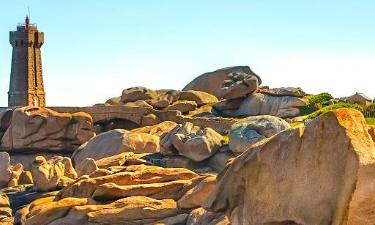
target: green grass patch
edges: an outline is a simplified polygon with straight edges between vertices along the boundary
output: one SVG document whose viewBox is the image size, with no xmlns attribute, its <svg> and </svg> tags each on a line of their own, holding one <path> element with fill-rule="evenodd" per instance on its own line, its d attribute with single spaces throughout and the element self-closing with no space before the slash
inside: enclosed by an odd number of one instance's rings
<svg viewBox="0 0 375 225">
<path fill-rule="evenodd" d="M 320 109 L 329 105 L 329 100 L 333 99 L 333 96 L 330 94 L 326 92 L 315 95 L 312 95 L 307 97 L 307 105 L 300 108 L 301 115 L 308 115 Z"/>
<path fill-rule="evenodd" d="M 370 125 L 375 125 L 375 118 L 366 118 L 366 123 Z"/>
<path fill-rule="evenodd" d="M 358 104 L 352 104 L 343 102 L 339 102 L 341 103 L 338 103 L 326 106 L 306 116 L 306 119 L 312 119 L 318 116 L 335 109 L 346 108 L 353 108 L 358 110 L 362 112 L 364 107 Z"/>
</svg>

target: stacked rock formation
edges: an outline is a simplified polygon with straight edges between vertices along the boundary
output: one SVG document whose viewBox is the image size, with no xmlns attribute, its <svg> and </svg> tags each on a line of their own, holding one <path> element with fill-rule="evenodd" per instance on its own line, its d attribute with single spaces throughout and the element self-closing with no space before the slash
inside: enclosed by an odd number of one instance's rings
<svg viewBox="0 0 375 225">
<path fill-rule="evenodd" d="M 172 112 L 180 116 L 159 118 L 148 116 L 136 129 L 121 123 L 108 125 L 94 124 L 91 116 L 86 113 L 59 113 L 50 109 L 29 107 L 10 109 L 0 113 L 0 224 L 35 225 L 267 225 L 375 225 L 375 140 L 374 127 L 367 125 L 362 114 L 354 109 L 341 109 L 330 111 L 301 123 L 297 126 L 290 124 L 300 113 L 300 107 L 305 105 L 305 93 L 299 88 L 276 88 L 260 87 L 262 81 L 250 68 L 241 66 L 222 69 L 199 76 L 181 91 L 171 90 L 155 90 L 139 87 L 125 89 L 120 97 L 110 99 L 101 107 L 150 109 L 153 113 Z M 214 127 L 208 122 L 216 122 Z"/>
</svg>

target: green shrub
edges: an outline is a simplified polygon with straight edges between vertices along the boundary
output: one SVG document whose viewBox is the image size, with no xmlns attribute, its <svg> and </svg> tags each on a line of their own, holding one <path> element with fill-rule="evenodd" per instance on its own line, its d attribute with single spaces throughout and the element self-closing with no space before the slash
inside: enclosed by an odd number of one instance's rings
<svg viewBox="0 0 375 225">
<path fill-rule="evenodd" d="M 333 96 L 330 94 L 326 92 L 315 95 L 312 95 L 307 98 L 307 105 L 300 108 L 301 115 L 308 115 L 324 107 L 329 105 L 329 100 L 333 99 Z"/>
<path fill-rule="evenodd" d="M 366 123 L 370 125 L 375 125 L 375 118 L 371 117 L 373 118 L 366 118 Z"/>
<path fill-rule="evenodd" d="M 358 110 L 362 112 L 364 107 L 358 104 L 354 104 L 343 102 L 339 102 L 341 103 L 338 103 L 326 106 L 308 115 L 307 115 L 306 119 L 311 119 L 316 117 L 327 112 L 335 109 L 344 108 L 353 108 Z"/>
</svg>

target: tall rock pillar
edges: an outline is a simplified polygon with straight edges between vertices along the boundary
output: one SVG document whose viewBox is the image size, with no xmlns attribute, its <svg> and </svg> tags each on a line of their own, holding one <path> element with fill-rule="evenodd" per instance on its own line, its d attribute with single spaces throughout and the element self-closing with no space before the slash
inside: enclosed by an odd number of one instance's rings
<svg viewBox="0 0 375 225">
<path fill-rule="evenodd" d="M 45 100 L 45 95 L 43 81 L 41 51 L 41 47 L 44 42 L 44 33 L 38 31 L 36 24 L 31 24 L 28 17 L 26 17 L 25 24 L 18 24 L 17 31 L 10 31 L 10 43 L 13 48 L 9 91 L 8 94 L 8 106 L 35 106 L 44 107 L 46 103 Z"/>
</svg>

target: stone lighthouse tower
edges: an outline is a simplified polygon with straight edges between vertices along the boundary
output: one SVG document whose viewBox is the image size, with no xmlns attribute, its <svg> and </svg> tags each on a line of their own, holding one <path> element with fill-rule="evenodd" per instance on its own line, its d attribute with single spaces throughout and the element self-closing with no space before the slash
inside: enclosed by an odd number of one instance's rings
<svg viewBox="0 0 375 225">
<path fill-rule="evenodd" d="M 17 31 L 10 32 L 10 43 L 13 48 L 9 91 L 8 94 L 8 106 L 36 106 L 45 107 L 45 95 L 43 83 L 41 48 L 44 42 L 44 33 L 38 31 L 36 24 L 31 24 L 28 16 L 27 16 L 24 24 L 18 24 Z"/>
</svg>

